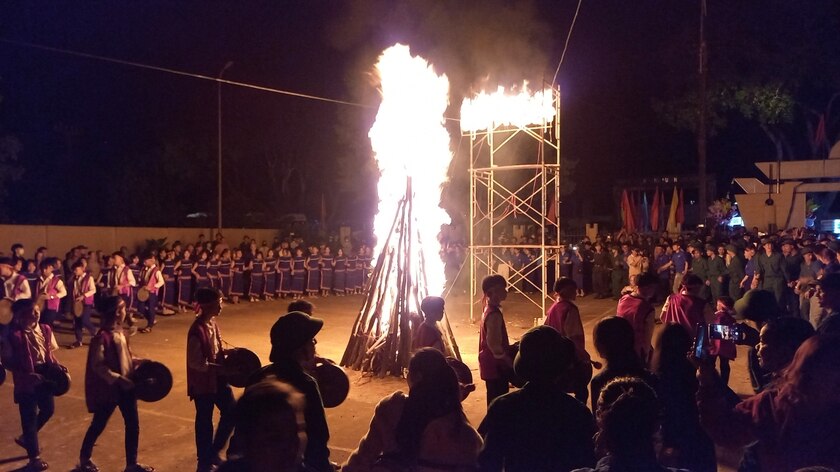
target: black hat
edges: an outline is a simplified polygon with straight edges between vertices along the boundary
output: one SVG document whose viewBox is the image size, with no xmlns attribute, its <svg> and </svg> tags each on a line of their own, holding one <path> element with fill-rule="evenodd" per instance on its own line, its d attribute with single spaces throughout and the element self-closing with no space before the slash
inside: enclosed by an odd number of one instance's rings
<svg viewBox="0 0 840 472">
<path fill-rule="evenodd" d="M 732 252 L 737 254 L 738 251 L 734 244 L 729 244 L 725 246 L 726 251 L 728 252 Z"/>
<path fill-rule="evenodd" d="M 840 290 L 840 273 L 832 273 L 826 275 L 816 283 L 824 290 L 831 290 L 833 291 Z"/>
<path fill-rule="evenodd" d="M 293 352 L 304 345 L 316 336 L 318 332 L 322 329 L 324 322 L 320 319 L 312 317 L 302 312 L 290 312 L 278 318 L 272 327 L 270 333 L 270 338 L 272 347 L 269 359 L 273 362 L 280 358 L 286 357 Z"/>
<path fill-rule="evenodd" d="M 15 265 L 15 261 L 13 258 L 9 257 L 0 257 L 0 265 L 4 265 L 13 266 Z"/>
<path fill-rule="evenodd" d="M 781 241 L 781 245 L 789 245 L 794 246 L 796 245 L 793 239 L 789 238 L 786 238 Z"/>
<path fill-rule="evenodd" d="M 710 244 L 706 244 L 705 246 L 705 250 L 708 251 L 716 252 L 716 248 L 714 245 Z"/>
<path fill-rule="evenodd" d="M 753 289 L 746 292 L 742 298 L 735 302 L 734 308 L 739 319 L 746 319 L 756 321 L 762 321 L 778 317 L 780 309 L 774 294 L 769 291 L 757 289 Z"/>
<path fill-rule="evenodd" d="M 800 253 L 804 255 L 805 254 L 813 254 L 813 250 L 810 246 L 806 246 L 802 248 L 801 247 Z"/>
<path fill-rule="evenodd" d="M 543 325 L 531 329 L 522 336 L 518 352 L 514 361 L 514 369 L 517 375 L 527 381 L 554 380 L 573 365 L 575 357 L 575 348 L 572 342 L 550 326 Z"/>
<path fill-rule="evenodd" d="M 761 238 L 761 244 L 762 246 L 766 244 L 774 244 L 774 239 L 770 237 L 763 237 L 765 238 Z"/>
<path fill-rule="evenodd" d="M 194 296 L 195 302 L 202 305 L 217 302 L 222 296 L 221 292 L 218 289 L 209 287 L 204 287 L 197 289 Z"/>
</svg>

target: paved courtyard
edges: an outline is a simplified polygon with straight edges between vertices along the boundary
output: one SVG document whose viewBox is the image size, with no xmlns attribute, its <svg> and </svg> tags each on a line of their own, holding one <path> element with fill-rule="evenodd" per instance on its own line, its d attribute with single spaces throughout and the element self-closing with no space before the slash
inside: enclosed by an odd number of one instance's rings
<svg viewBox="0 0 840 472">
<path fill-rule="evenodd" d="M 169 396 L 157 403 L 140 403 L 140 461 L 155 466 L 158 471 L 192 470 L 196 466 L 193 429 L 194 409 L 186 394 L 185 359 L 186 332 L 193 318 L 190 313 L 161 318 L 153 333 L 131 337 L 132 348 L 137 356 L 163 362 L 172 370 L 175 384 Z M 56 414 L 40 433 L 42 456 L 50 465 L 50 470 L 69 471 L 77 463 L 80 444 L 91 418 L 85 407 L 83 378 L 87 347 L 74 350 L 62 349 L 56 354 L 61 363 L 68 367 L 74 380 L 69 393 L 56 399 Z M 343 462 L 365 432 L 375 406 L 381 398 L 397 389 L 407 390 L 404 380 L 395 378 L 372 378 L 350 371 L 351 389 L 348 399 L 339 407 L 327 410 L 333 461 Z M 288 300 L 225 305 L 220 321 L 224 340 L 233 346 L 247 347 L 257 353 L 265 364 L 270 348 L 268 333 L 272 324 L 285 310 Z M 464 360 L 473 370 L 478 389 L 464 402 L 465 413 L 476 427 L 485 414 L 485 393 L 477 371 L 478 325 L 469 322 L 469 298 L 464 295 L 451 295 L 447 302 L 447 312 Z M 325 319 L 325 326 L 318 338 L 319 355 L 339 361 L 349 338 L 352 324 L 362 303 L 362 296 L 315 298 L 316 316 Z M 0 389 L 0 471 L 13 470 L 25 464 L 25 452 L 12 441 L 20 432 L 19 416 L 12 398 L 11 377 Z M 93 458 L 103 471 L 120 471 L 124 466 L 122 418 L 117 410 L 97 444 Z M 532 304 L 513 294 L 503 306 L 510 336 L 518 339 L 541 314 Z M 592 328 L 599 319 L 613 313 L 616 302 L 587 297 L 578 301 L 587 335 L 587 348 L 597 360 L 591 341 Z M 739 348 L 739 359 L 733 364 L 731 385 L 739 393 L 750 393 L 746 372 L 743 348 Z M 58 332 L 58 342 L 64 347 L 73 340 L 68 322 Z M 737 460 L 732 453 L 720 451 L 722 465 Z"/>
</svg>

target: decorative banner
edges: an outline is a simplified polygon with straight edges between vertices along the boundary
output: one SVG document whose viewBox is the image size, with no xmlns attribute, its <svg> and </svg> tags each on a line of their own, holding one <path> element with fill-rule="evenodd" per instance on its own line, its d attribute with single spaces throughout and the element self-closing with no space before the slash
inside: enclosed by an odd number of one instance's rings
<svg viewBox="0 0 840 472">
<path fill-rule="evenodd" d="M 658 186 L 657 186 L 654 193 L 652 205 L 651 209 L 650 222 L 650 227 L 653 232 L 659 231 L 660 211 L 660 194 Z"/>
<path fill-rule="evenodd" d="M 679 197 L 677 187 L 675 186 L 673 191 L 672 198 L 670 205 L 669 213 L 667 223 L 667 231 L 671 233 L 677 233 L 679 230 L 677 224 L 677 214 L 679 203 Z"/>
</svg>

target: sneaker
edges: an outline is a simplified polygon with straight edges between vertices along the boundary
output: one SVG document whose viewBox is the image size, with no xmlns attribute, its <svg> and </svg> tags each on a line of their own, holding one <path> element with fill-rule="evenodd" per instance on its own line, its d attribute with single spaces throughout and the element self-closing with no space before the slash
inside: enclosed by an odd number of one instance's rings
<svg viewBox="0 0 840 472">
<path fill-rule="evenodd" d="M 124 472 L 154 472 L 155 468 L 148 465 L 137 463 L 125 467 Z"/>
<path fill-rule="evenodd" d="M 39 458 L 34 459 L 30 460 L 27 464 L 22 470 L 26 472 L 38 472 L 46 470 L 50 467 L 46 462 Z"/>
<path fill-rule="evenodd" d="M 76 341 L 68 346 L 69 349 L 74 349 L 82 347 L 82 342 L 78 341 Z"/>
</svg>

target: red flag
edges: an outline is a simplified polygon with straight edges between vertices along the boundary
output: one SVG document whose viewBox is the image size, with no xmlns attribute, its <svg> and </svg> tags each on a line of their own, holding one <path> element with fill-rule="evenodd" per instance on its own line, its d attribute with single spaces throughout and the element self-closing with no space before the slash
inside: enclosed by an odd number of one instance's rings
<svg viewBox="0 0 840 472">
<path fill-rule="evenodd" d="M 555 225 L 557 224 L 557 201 L 552 194 L 547 214 L 547 220 L 551 223 Z"/>
<path fill-rule="evenodd" d="M 653 198 L 651 210 L 650 215 L 650 226 L 652 231 L 658 231 L 659 225 L 659 214 L 660 208 L 659 203 L 660 195 L 658 187 L 656 187 L 655 192 Z"/>
<path fill-rule="evenodd" d="M 677 210 L 676 221 L 680 224 L 685 224 L 684 205 L 684 198 L 683 189 L 679 189 L 679 202 Z"/>
<path fill-rule="evenodd" d="M 633 231 L 635 227 L 633 220 L 633 216 L 630 198 L 626 189 L 622 191 L 621 202 L 621 207 L 622 227 L 629 232 Z"/>
</svg>

